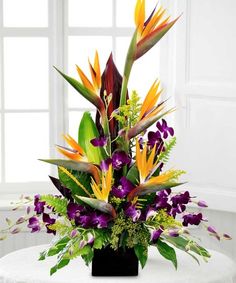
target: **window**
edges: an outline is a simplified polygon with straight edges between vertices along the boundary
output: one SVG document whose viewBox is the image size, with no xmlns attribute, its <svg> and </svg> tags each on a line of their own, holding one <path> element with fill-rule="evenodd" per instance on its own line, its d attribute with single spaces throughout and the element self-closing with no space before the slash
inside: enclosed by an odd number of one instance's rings
<svg viewBox="0 0 236 283">
<path fill-rule="evenodd" d="M 36 160 L 39 158 L 58 157 L 53 144 L 63 144 L 61 134 L 68 132 L 76 138 L 78 125 L 83 111 L 90 110 L 95 114 L 95 109 L 68 85 L 63 80 L 52 67 L 54 65 L 72 76 L 77 77 L 75 64 L 88 71 L 87 60 L 89 56 L 93 60 L 95 49 L 99 52 L 101 66 L 103 70 L 111 51 L 121 74 L 122 74 L 125 57 L 133 30 L 133 10 L 136 0 L 66 0 L 57 1 L 49 0 L 2 0 L 0 4 L 0 63 L 0 83 L 1 87 L 0 114 L 0 128 L 1 132 L 0 149 L 0 195 L 12 193 L 31 193 L 51 190 L 47 178 L 48 174 L 54 174 L 56 170 Z M 142 62 L 134 66 L 133 74 L 130 81 L 130 89 L 137 89 L 143 97 L 159 72 L 159 49 L 155 48 L 152 55 L 141 58 Z M 144 67 L 148 72 L 148 76 L 143 76 Z M 156 58 L 157 62 L 153 64 L 153 58 Z"/>
</svg>

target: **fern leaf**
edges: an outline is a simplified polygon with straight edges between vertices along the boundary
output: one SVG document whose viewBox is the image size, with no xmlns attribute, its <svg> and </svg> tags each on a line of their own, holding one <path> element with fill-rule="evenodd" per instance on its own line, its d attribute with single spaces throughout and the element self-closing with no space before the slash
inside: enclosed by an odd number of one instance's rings
<svg viewBox="0 0 236 283">
<path fill-rule="evenodd" d="M 48 206 L 52 207 L 55 211 L 57 213 L 62 215 L 66 215 L 67 213 L 67 207 L 68 201 L 66 199 L 62 199 L 52 195 L 44 195 L 40 197 L 40 199 L 41 201 L 45 201 Z"/>
<path fill-rule="evenodd" d="M 170 153 L 173 148 L 176 144 L 176 137 L 173 137 L 170 141 L 165 143 L 164 148 L 165 146 L 165 151 L 163 151 L 159 154 L 158 158 L 158 162 L 162 162 L 167 163 L 169 159 L 170 155 Z"/>
</svg>

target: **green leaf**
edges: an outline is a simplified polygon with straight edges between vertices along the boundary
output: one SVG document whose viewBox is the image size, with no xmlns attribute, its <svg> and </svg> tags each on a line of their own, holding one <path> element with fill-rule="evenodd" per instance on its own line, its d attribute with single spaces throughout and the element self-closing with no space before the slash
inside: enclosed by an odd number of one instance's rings
<svg viewBox="0 0 236 283">
<path fill-rule="evenodd" d="M 142 267 L 143 269 L 147 261 L 148 255 L 148 248 L 142 245 L 139 244 L 134 246 L 135 253 Z"/>
<path fill-rule="evenodd" d="M 71 190 L 73 196 L 77 195 L 84 196 L 88 196 L 88 195 L 83 189 L 83 188 L 78 185 L 78 182 L 76 182 L 72 179 L 64 172 L 59 168 L 58 172 L 59 178 L 61 182 L 66 187 Z M 91 186 L 90 187 L 91 178 L 91 174 L 86 173 L 79 171 L 72 170 L 68 170 L 70 174 L 72 174 L 79 182 L 82 186 L 86 188 L 86 190 L 90 193 L 92 193 Z"/>
<path fill-rule="evenodd" d="M 167 163 L 169 159 L 170 153 L 173 148 L 176 144 L 176 137 L 172 137 L 174 138 L 171 138 L 169 142 L 165 142 L 164 149 L 165 147 L 165 151 L 163 151 L 159 154 L 158 158 L 158 162 L 162 162 Z"/>
<path fill-rule="evenodd" d="M 129 170 L 127 175 L 126 178 L 135 185 L 137 185 L 139 180 L 139 173 L 137 168 L 136 165 L 133 165 Z"/>
<path fill-rule="evenodd" d="M 191 240 L 183 238 L 184 237 L 173 237 L 165 236 L 165 240 L 167 241 L 176 247 L 186 252 L 190 250 L 191 251 L 197 254 L 206 258 L 210 258 L 211 256 L 208 251 L 204 248 L 200 246 L 195 242 Z"/>
<path fill-rule="evenodd" d="M 96 199 L 91 198 L 83 197 L 78 196 L 78 198 L 93 208 L 101 211 L 108 214 L 112 215 L 114 218 L 116 215 L 116 213 L 114 207 L 110 204 L 104 201 L 103 201 Z"/>
<path fill-rule="evenodd" d="M 51 206 L 54 210 L 55 212 L 60 214 L 63 215 L 67 215 L 67 206 L 68 202 L 67 199 L 64 199 L 56 197 L 52 195 L 44 195 L 40 196 L 40 198 L 41 201 L 45 201 L 47 205 Z"/>
<path fill-rule="evenodd" d="M 93 175 L 94 178 L 98 183 L 100 179 L 99 175 L 99 172 L 97 167 L 91 163 L 85 162 L 79 162 L 71 160 L 57 159 L 38 159 L 41 161 L 51 164 L 63 167 L 67 169 L 69 169 L 84 172 Z"/>
<path fill-rule="evenodd" d="M 80 255 L 82 256 L 80 257 L 82 257 L 84 261 L 87 266 L 91 263 L 94 255 L 94 253 L 92 249 L 91 248 L 87 254 Z"/>
<path fill-rule="evenodd" d="M 90 141 L 95 138 L 99 138 L 99 133 L 95 124 L 89 112 L 84 112 L 83 116 L 80 123 L 78 135 L 78 141 L 81 146 L 85 152 L 87 157 L 90 162 L 100 165 L 101 161 L 105 159 L 106 157 L 105 150 L 101 147 L 94 147 L 91 143 Z"/>
<path fill-rule="evenodd" d="M 175 268 L 176 270 L 177 268 L 177 262 L 176 253 L 174 249 L 164 242 L 159 239 L 158 238 L 157 244 L 157 248 L 159 252 L 165 259 L 170 260 L 173 264 Z"/>
<path fill-rule="evenodd" d="M 62 268 L 69 264 L 70 260 L 71 259 L 61 259 L 55 266 L 50 269 L 50 275 L 53 275 L 56 271 L 57 273 L 57 270 Z"/>
</svg>

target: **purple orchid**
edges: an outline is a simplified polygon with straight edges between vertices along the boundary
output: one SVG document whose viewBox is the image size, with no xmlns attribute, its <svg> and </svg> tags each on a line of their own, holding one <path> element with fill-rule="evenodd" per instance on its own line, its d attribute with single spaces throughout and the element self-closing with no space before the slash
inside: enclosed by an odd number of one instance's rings
<svg viewBox="0 0 236 283">
<path fill-rule="evenodd" d="M 72 219 L 74 220 L 80 216 L 81 211 L 85 210 L 83 209 L 85 208 L 81 205 L 79 205 L 75 203 L 69 203 L 67 207 L 67 214 L 70 220 Z"/>
<path fill-rule="evenodd" d="M 151 232 L 151 241 L 154 243 L 156 243 L 160 237 L 163 231 L 161 228 L 160 229 L 154 230 Z"/>
<path fill-rule="evenodd" d="M 29 224 L 26 226 L 31 229 L 32 229 L 31 232 L 31 233 L 38 232 L 41 230 L 39 219 L 35 216 L 34 216 L 30 218 L 29 219 Z"/>
<path fill-rule="evenodd" d="M 132 218 L 133 222 L 135 222 L 139 219 L 141 215 L 141 211 L 138 209 L 136 209 L 134 205 L 130 204 L 131 205 L 128 205 L 126 209 L 124 211 L 126 216 Z"/>
<path fill-rule="evenodd" d="M 174 134 L 174 130 L 173 128 L 168 126 L 166 120 L 162 119 L 162 121 L 160 122 L 158 121 L 156 125 L 159 131 L 163 134 L 163 138 L 166 139 L 168 136 L 169 133 L 172 137 Z"/>
<path fill-rule="evenodd" d="M 118 170 L 120 169 L 125 165 L 129 164 L 131 162 L 131 158 L 123 151 L 118 151 L 114 153 L 113 152 L 112 159 L 112 165 L 114 169 Z"/>
<path fill-rule="evenodd" d="M 194 214 L 190 214 L 192 213 L 188 214 L 187 214 L 183 216 L 184 221 L 183 222 L 183 226 L 188 226 L 189 224 L 192 225 L 199 225 L 202 220 L 203 220 L 203 216 L 202 213 Z"/>
<path fill-rule="evenodd" d="M 49 214 L 43 213 L 43 222 L 47 225 L 45 225 L 47 230 L 48 231 L 46 232 L 50 234 L 51 233 L 55 235 L 56 233 L 56 231 L 49 228 L 49 226 L 55 223 L 56 221 L 56 219 L 50 218 Z"/>
<path fill-rule="evenodd" d="M 80 215 L 79 220 L 78 218 L 78 223 L 84 228 L 89 228 L 93 226 L 92 222 L 92 218 L 91 215 Z"/>
<path fill-rule="evenodd" d="M 167 213 L 168 212 L 171 210 L 171 206 L 168 201 L 169 201 L 169 196 L 171 192 L 171 189 L 166 189 L 168 190 L 163 190 L 157 193 L 157 194 L 155 198 L 154 202 L 156 209 L 166 209 Z"/>
<path fill-rule="evenodd" d="M 34 211 L 38 214 L 42 214 L 44 211 L 45 202 L 40 201 L 40 195 L 35 195 L 34 200 Z"/>
<path fill-rule="evenodd" d="M 107 140 L 108 140 L 106 136 L 101 136 L 97 138 L 95 138 L 90 141 L 93 146 L 96 147 L 103 147 L 107 144 Z"/>
<path fill-rule="evenodd" d="M 100 214 L 94 213 L 91 215 L 92 224 L 96 226 L 98 228 L 106 228 L 108 227 L 108 223 L 110 219 L 111 219 L 109 215 L 104 214 Z"/>
<path fill-rule="evenodd" d="M 173 207 L 177 207 L 177 205 L 179 205 L 188 204 L 190 201 L 190 195 L 188 191 L 185 192 L 180 194 L 178 194 L 176 195 L 171 198 L 171 199 L 173 206 Z"/>
<path fill-rule="evenodd" d="M 186 209 L 186 206 L 182 204 L 178 204 L 176 207 L 172 207 L 170 211 L 170 214 L 175 218 L 177 214 L 183 213 Z"/>
<path fill-rule="evenodd" d="M 114 152 L 111 158 L 107 158 L 107 159 L 102 161 L 100 165 L 101 170 L 103 171 L 107 171 L 109 167 L 110 163 L 111 165 L 112 163 L 113 169 L 118 170 L 119 170 L 125 165 L 129 164 L 131 162 L 131 158 L 123 151 L 118 151 Z"/>
<path fill-rule="evenodd" d="M 127 178 L 123 176 L 124 177 L 121 177 L 120 181 L 120 185 L 116 186 L 118 187 L 113 187 L 111 192 L 115 197 L 122 198 L 126 197 L 130 191 L 134 188 L 134 186 Z"/>
<path fill-rule="evenodd" d="M 197 202 L 197 205 L 200 207 L 205 207 L 203 208 L 208 207 L 207 203 L 205 201 L 201 200 Z"/>
</svg>

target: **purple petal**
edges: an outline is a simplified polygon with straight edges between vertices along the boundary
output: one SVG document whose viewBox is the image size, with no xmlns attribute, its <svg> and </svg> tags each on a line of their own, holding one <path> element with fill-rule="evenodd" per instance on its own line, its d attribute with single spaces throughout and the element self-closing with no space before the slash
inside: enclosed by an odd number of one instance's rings
<svg viewBox="0 0 236 283">
<path fill-rule="evenodd" d="M 118 152 L 113 153 L 112 158 L 112 165 L 114 169 L 118 170 L 120 169 L 125 165 L 129 164 L 131 160 L 129 156 L 123 151 L 118 151 L 120 152 L 116 151 Z"/>
<path fill-rule="evenodd" d="M 49 214 L 43 213 L 43 222 L 51 225 L 55 223 L 56 220 L 52 218 L 50 218 Z"/>
<path fill-rule="evenodd" d="M 227 240 L 231 240 L 233 238 L 231 236 L 227 234 L 223 234 L 223 238 Z"/>
<path fill-rule="evenodd" d="M 212 226 L 208 226 L 207 229 L 210 233 L 217 234 L 215 227 Z"/>
<path fill-rule="evenodd" d="M 154 243 L 158 242 L 157 241 L 160 237 L 163 231 L 162 229 L 157 229 L 159 230 L 153 230 L 151 233 L 151 241 Z"/>
<path fill-rule="evenodd" d="M 93 213 L 95 214 L 92 214 L 91 219 L 92 217 L 92 224 L 96 226 L 98 228 L 106 228 L 108 227 L 108 223 L 110 220 L 110 216 L 105 214 L 102 214 L 98 215 L 97 213 Z"/>
<path fill-rule="evenodd" d="M 174 134 L 174 129 L 172 127 L 168 127 L 168 131 L 172 137 Z"/>
<path fill-rule="evenodd" d="M 80 212 L 85 208 L 81 205 L 80 205 L 73 203 L 69 203 L 67 207 L 67 214 L 70 220 L 71 219 L 75 219 L 75 218 L 80 216 Z"/>
<path fill-rule="evenodd" d="M 72 231 L 70 235 L 71 238 L 75 238 L 78 234 L 78 231 L 76 230 L 72 230 Z"/>
<path fill-rule="evenodd" d="M 208 207 L 207 203 L 206 202 L 201 200 L 202 201 L 198 201 L 198 203 L 197 203 L 199 207 Z"/>
<path fill-rule="evenodd" d="M 112 159 L 111 158 L 107 158 L 109 159 L 103 160 L 101 161 L 100 166 L 101 170 L 103 171 L 107 171 L 109 167 L 109 166 L 112 162 Z"/>
<path fill-rule="evenodd" d="M 33 230 L 30 231 L 32 232 L 30 233 L 39 232 L 41 228 L 40 229 L 40 224 L 38 218 L 34 216 L 30 218 L 29 219 L 29 225 L 28 223 L 27 227 Z"/>
<path fill-rule="evenodd" d="M 93 146 L 98 147 L 104 147 L 107 143 L 107 139 L 108 141 L 107 137 L 103 136 L 99 136 L 101 137 L 95 138 L 90 141 Z"/>
<path fill-rule="evenodd" d="M 137 209 L 136 209 L 134 205 L 129 205 L 125 210 L 125 212 L 124 210 L 126 216 L 132 218 L 133 222 L 136 222 L 139 218 L 141 214 L 141 211 Z"/>
</svg>

